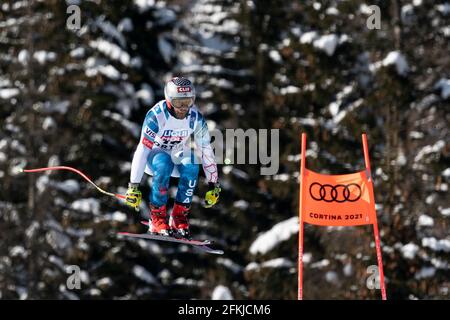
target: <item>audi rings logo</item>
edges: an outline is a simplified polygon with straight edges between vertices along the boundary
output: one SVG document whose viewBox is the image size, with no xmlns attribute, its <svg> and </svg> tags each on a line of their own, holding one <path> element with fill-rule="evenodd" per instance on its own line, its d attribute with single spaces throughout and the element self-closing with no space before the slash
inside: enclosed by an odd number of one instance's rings
<svg viewBox="0 0 450 320">
<path fill-rule="evenodd" d="M 340 203 L 347 201 L 352 202 L 359 200 L 362 194 L 360 186 L 354 183 L 346 185 L 340 184 L 334 186 L 329 184 L 322 185 L 316 182 L 310 185 L 309 191 L 312 198 L 317 201 L 333 202 L 334 201 Z"/>
</svg>

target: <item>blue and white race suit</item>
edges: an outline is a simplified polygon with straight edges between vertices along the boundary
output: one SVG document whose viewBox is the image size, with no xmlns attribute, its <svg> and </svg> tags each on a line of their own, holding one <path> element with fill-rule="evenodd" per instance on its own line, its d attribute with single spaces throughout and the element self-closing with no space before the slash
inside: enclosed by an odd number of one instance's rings
<svg viewBox="0 0 450 320">
<path fill-rule="evenodd" d="M 153 176 L 150 198 L 150 202 L 158 207 L 166 204 L 168 197 L 168 190 L 170 177 L 180 177 L 176 198 L 179 203 L 190 204 L 198 179 L 199 167 L 198 163 L 201 161 L 207 182 L 217 183 L 218 177 L 218 172 L 213 150 L 210 143 L 210 137 L 205 119 L 195 105 L 189 109 L 187 116 L 183 119 L 178 119 L 171 114 L 167 108 L 166 100 L 161 100 L 147 112 L 142 128 L 140 140 L 133 157 L 130 176 L 130 183 L 141 183 L 144 172 Z M 193 134 L 197 152 L 192 152 L 190 146 L 190 138 Z"/>
</svg>

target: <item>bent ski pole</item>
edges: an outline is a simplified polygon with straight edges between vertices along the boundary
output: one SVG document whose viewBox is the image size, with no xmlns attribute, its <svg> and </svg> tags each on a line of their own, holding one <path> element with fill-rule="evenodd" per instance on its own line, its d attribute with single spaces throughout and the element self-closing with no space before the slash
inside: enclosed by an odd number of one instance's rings
<svg viewBox="0 0 450 320">
<path fill-rule="evenodd" d="M 40 172 L 52 170 L 66 170 L 74 172 L 78 174 L 91 184 L 99 191 L 102 193 L 115 198 L 125 200 L 126 196 L 125 195 L 108 192 L 102 189 L 98 186 L 88 177 L 82 172 L 74 168 L 65 166 L 56 166 L 54 167 L 49 167 L 30 169 L 22 169 L 21 172 L 30 173 Z"/>
</svg>

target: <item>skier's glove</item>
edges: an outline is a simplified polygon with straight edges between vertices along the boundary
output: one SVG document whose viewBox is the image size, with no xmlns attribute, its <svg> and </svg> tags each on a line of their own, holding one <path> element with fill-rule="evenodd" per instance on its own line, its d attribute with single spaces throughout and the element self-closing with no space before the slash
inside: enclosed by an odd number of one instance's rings
<svg viewBox="0 0 450 320">
<path fill-rule="evenodd" d="M 126 195 L 126 204 L 131 207 L 135 209 L 137 211 L 139 211 L 139 207 L 142 199 L 142 194 L 140 190 L 139 189 L 139 184 L 135 183 L 129 183 L 128 185 L 128 189 Z"/>
<path fill-rule="evenodd" d="M 209 190 L 205 195 L 205 207 L 208 208 L 209 208 L 216 204 L 219 198 L 219 195 L 221 191 L 220 184 L 218 183 L 208 183 L 209 189 Z"/>
</svg>

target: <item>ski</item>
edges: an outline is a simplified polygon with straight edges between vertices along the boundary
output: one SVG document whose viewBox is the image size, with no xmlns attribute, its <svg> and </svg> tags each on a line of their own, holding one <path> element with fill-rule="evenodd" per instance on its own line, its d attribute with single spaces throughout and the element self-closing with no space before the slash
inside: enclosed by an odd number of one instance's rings
<svg viewBox="0 0 450 320">
<path fill-rule="evenodd" d="M 191 245 L 195 248 L 203 252 L 220 255 L 224 254 L 224 250 L 214 249 L 207 246 L 207 245 L 211 244 L 211 240 L 205 240 L 201 241 L 197 240 L 192 240 L 159 235 L 147 233 L 141 234 L 137 234 L 125 232 L 120 232 L 119 235 L 135 238 L 154 240 L 172 242 L 184 244 Z M 148 226 L 148 221 L 142 221 L 141 223 Z"/>
<path fill-rule="evenodd" d="M 147 233 L 139 234 L 130 233 L 126 232 L 119 232 L 119 235 L 122 235 L 130 237 L 146 239 L 155 240 L 165 241 L 178 243 L 187 244 L 198 246 L 203 246 L 212 243 L 208 240 L 201 241 L 185 239 L 159 235 Z"/>
<path fill-rule="evenodd" d="M 119 235 L 133 238 L 142 239 L 154 240 L 163 241 L 173 242 L 183 244 L 192 245 L 194 248 L 204 252 L 221 255 L 225 253 L 223 250 L 214 249 L 207 246 L 210 242 L 209 240 L 202 241 L 183 239 L 179 239 L 167 236 L 156 235 L 150 234 L 137 234 L 125 232 L 119 232 Z"/>
</svg>

